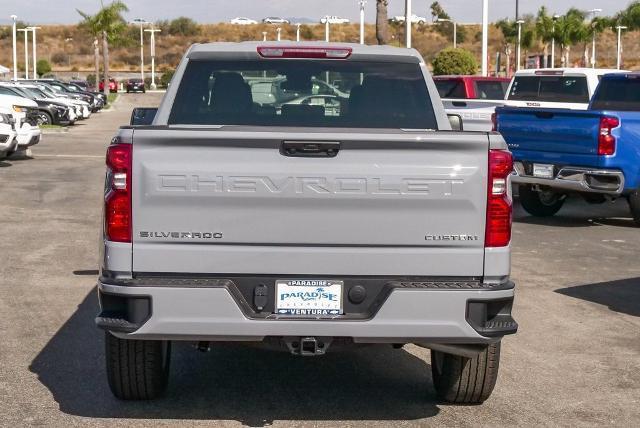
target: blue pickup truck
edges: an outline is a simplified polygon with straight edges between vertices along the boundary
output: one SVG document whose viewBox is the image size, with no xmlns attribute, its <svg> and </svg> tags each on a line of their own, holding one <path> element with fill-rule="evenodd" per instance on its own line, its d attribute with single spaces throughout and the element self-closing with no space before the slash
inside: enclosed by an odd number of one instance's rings
<svg viewBox="0 0 640 428">
<path fill-rule="evenodd" d="M 502 134 L 514 156 L 513 183 L 518 184 L 521 204 L 528 213 L 535 216 L 552 216 L 560 210 L 568 194 L 574 193 L 582 196 L 591 203 L 597 203 L 621 197 L 627 197 L 634 220 L 640 225 L 640 114 L 640 73 L 614 73 L 603 77 L 586 111 L 558 109 L 507 107 L 496 108 L 495 127 Z"/>
</svg>

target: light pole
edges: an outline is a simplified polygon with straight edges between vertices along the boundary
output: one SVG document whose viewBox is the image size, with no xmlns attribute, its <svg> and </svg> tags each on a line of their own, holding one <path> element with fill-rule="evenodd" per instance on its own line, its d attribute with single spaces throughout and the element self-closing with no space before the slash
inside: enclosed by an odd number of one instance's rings
<svg viewBox="0 0 640 428">
<path fill-rule="evenodd" d="M 277 36 L 277 41 L 281 41 L 281 29 L 279 26 L 276 30 Z"/>
<path fill-rule="evenodd" d="M 13 79 L 16 81 L 18 77 L 17 72 L 17 45 L 16 40 L 17 36 L 16 25 L 17 16 L 15 15 L 11 15 L 11 18 L 13 22 L 12 27 L 12 37 L 13 59 Z"/>
<path fill-rule="evenodd" d="M 622 57 L 622 44 L 621 35 L 622 31 L 627 29 L 627 27 L 625 26 L 618 25 L 617 27 L 616 25 L 617 33 L 617 69 L 619 70 L 621 69 Z"/>
<path fill-rule="evenodd" d="M 412 9 L 411 0 L 405 0 L 405 22 L 406 44 L 406 48 L 411 48 L 412 41 L 411 39 L 411 35 L 412 21 L 411 23 Z"/>
<path fill-rule="evenodd" d="M 522 25 L 524 22 L 523 20 L 519 20 L 516 22 L 518 25 L 517 46 L 516 52 L 517 60 L 516 71 L 520 70 L 521 66 L 521 31 Z"/>
<path fill-rule="evenodd" d="M 302 24 L 298 23 L 296 25 L 296 41 L 300 42 L 300 29 L 301 25 Z"/>
<path fill-rule="evenodd" d="M 596 33 L 595 22 L 593 22 L 599 12 L 602 12 L 602 9 L 598 8 L 594 9 L 592 9 L 588 11 L 589 13 L 593 15 L 592 22 L 592 29 L 593 33 L 592 42 L 592 51 L 591 62 L 592 68 L 596 68 Z"/>
<path fill-rule="evenodd" d="M 325 41 L 328 42 L 329 42 L 330 38 L 330 29 L 329 16 L 325 16 Z"/>
<path fill-rule="evenodd" d="M 360 44 L 364 44 L 364 37 L 365 39 L 364 32 L 365 34 L 364 28 L 365 30 L 364 24 L 365 8 L 366 0 L 359 0 L 360 10 Z"/>
<path fill-rule="evenodd" d="M 151 82 L 150 89 L 153 90 L 157 89 L 157 86 L 155 82 L 155 33 L 162 31 L 160 29 L 156 29 L 152 27 L 151 29 L 145 29 L 144 31 L 150 33 L 150 42 L 151 64 Z"/>
<path fill-rule="evenodd" d="M 25 79 L 29 79 L 29 53 L 28 38 L 28 34 L 30 30 L 29 28 L 26 28 L 22 29 L 17 29 L 17 31 L 25 33 L 24 34 L 24 39 L 25 59 Z"/>
<path fill-rule="evenodd" d="M 68 63 L 68 67 L 70 72 L 71 70 L 71 64 L 70 66 L 71 59 L 71 55 L 69 52 L 67 55 Z M 66 52 L 66 43 L 74 41 L 73 40 L 73 38 L 65 38 L 65 45 L 64 43 L 65 50 L 65 54 Z M 73 75 L 72 76 L 73 78 Z"/>
<path fill-rule="evenodd" d="M 449 22 L 453 24 L 453 45 L 454 49 L 457 48 L 457 22 L 451 19 L 445 18 L 441 18 L 437 17 L 436 22 Z"/>
<path fill-rule="evenodd" d="M 555 27 L 557 20 L 561 17 L 557 14 L 554 14 L 552 18 L 552 37 L 551 58 L 551 68 L 555 68 Z"/>
<path fill-rule="evenodd" d="M 26 27 L 29 29 L 33 31 L 33 40 L 32 38 L 33 46 L 33 75 L 34 79 L 38 79 L 37 70 L 37 56 L 36 49 L 37 51 L 36 45 L 37 47 L 36 36 L 36 30 L 40 29 L 42 27 L 31 26 L 33 27 Z"/>
<path fill-rule="evenodd" d="M 488 76 L 488 10 L 489 12 L 488 4 L 488 0 L 483 0 L 482 15 L 482 76 Z"/>
<path fill-rule="evenodd" d="M 142 81 L 144 85 L 144 48 L 143 44 L 144 40 L 143 33 L 143 26 L 148 24 L 150 23 L 141 18 L 137 18 L 133 20 L 134 23 L 139 24 L 140 28 L 140 59 L 141 69 L 140 71 Z"/>
</svg>

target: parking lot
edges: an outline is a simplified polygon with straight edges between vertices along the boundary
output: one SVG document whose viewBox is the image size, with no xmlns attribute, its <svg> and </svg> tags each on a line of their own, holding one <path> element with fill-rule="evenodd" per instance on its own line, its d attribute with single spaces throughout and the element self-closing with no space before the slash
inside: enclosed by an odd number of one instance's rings
<svg viewBox="0 0 640 428">
<path fill-rule="evenodd" d="M 45 134 L 41 143 L 33 148 L 33 159 L 0 160 L 0 279 L 0 425 L 95 426 L 165 425 L 384 426 L 442 425 L 451 426 L 499 425 L 638 425 L 640 408 L 640 228 L 634 227 L 625 201 L 594 206 L 574 198 L 556 216 L 548 219 L 528 217 L 516 203 L 513 246 L 513 279 L 518 286 L 514 314 L 520 325 L 519 333 L 503 340 L 501 371 L 495 392 L 484 405 L 461 407 L 438 404 L 431 382 L 428 350 L 409 345 L 399 350 L 384 345 L 314 358 L 297 358 L 288 354 L 225 344 L 203 355 L 186 344 L 176 345 L 167 397 L 153 402 L 119 402 L 108 390 L 103 359 L 103 333 L 94 327 L 93 319 L 97 312 L 96 283 L 105 149 L 118 125 L 127 123 L 133 106 L 156 106 L 162 95 L 149 93 L 145 95 L 122 95 L 110 111 L 104 111 L 66 132 Z"/>
</svg>

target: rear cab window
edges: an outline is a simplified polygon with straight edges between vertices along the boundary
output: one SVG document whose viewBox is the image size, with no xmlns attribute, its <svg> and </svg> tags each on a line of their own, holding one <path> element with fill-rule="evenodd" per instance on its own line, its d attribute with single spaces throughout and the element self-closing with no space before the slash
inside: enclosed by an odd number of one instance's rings
<svg viewBox="0 0 640 428">
<path fill-rule="evenodd" d="M 476 92 L 476 96 L 478 99 L 495 100 L 503 100 L 505 96 L 508 86 L 508 82 L 496 81 L 476 81 L 475 84 Z"/>
<path fill-rule="evenodd" d="M 547 102 L 582 103 L 589 103 L 589 94 L 587 80 L 586 76 L 563 76 L 549 75 L 545 76 L 537 75 L 522 75 L 514 77 L 514 81 L 508 95 L 508 100 L 525 101 L 533 100 Z"/>
<path fill-rule="evenodd" d="M 435 79 L 435 84 L 441 98 L 467 99 L 468 97 L 464 82 L 462 79 Z"/>
<path fill-rule="evenodd" d="M 303 59 L 262 59 L 234 60 L 190 59 L 178 88 L 169 118 L 169 124 L 315 127 L 437 129 L 436 118 L 423 74 L 418 64 L 386 62 Z"/>
<path fill-rule="evenodd" d="M 596 110 L 638 111 L 640 111 L 640 75 L 634 75 L 621 78 L 603 79 L 600 83 L 591 105 L 591 109 Z"/>
</svg>

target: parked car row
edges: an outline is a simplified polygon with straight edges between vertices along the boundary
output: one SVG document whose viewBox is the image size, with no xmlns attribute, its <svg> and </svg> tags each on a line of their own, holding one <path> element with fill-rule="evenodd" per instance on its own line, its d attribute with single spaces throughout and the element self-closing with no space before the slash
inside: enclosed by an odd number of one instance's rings
<svg viewBox="0 0 640 428">
<path fill-rule="evenodd" d="M 329 22 L 329 24 L 346 24 L 351 23 L 349 19 L 336 16 L 324 16 L 318 21 L 322 24 Z M 258 21 L 247 17 L 235 17 L 228 22 L 235 25 L 255 25 L 259 23 Z M 290 20 L 280 17 L 267 17 L 262 19 L 262 23 L 271 24 L 278 24 L 282 25 L 291 23 Z"/>
<path fill-rule="evenodd" d="M 38 144 L 41 138 L 41 126 L 48 125 L 71 126 L 79 120 L 86 119 L 103 108 L 106 102 L 106 97 L 102 94 L 88 91 L 86 86 L 75 82 L 66 83 L 55 79 L 36 79 L 5 82 L 0 82 L 0 158 L 9 156 L 18 151 L 24 151 L 33 145 Z"/>
</svg>

